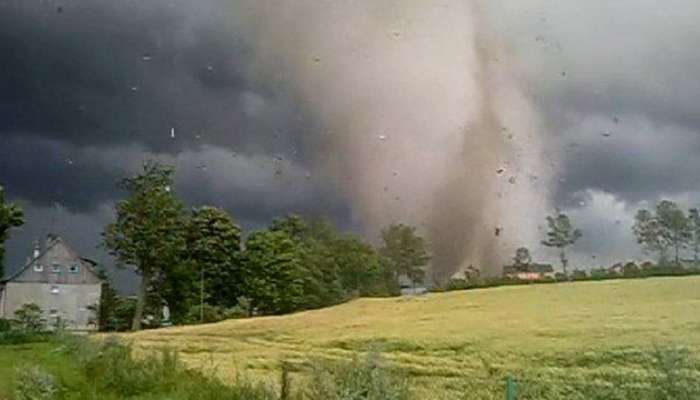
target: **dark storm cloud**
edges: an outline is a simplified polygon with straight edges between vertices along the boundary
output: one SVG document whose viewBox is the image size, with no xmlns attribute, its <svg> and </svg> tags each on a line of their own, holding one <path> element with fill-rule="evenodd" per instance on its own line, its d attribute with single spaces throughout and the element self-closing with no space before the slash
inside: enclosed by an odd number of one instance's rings
<svg viewBox="0 0 700 400">
<path fill-rule="evenodd" d="M 176 190 L 188 205 L 212 204 L 226 208 L 247 228 L 259 228 L 274 218 L 292 211 L 308 215 L 325 214 L 348 227 L 349 211 L 326 176 L 313 170 L 312 150 L 306 137 L 313 127 L 281 76 L 276 79 L 259 80 L 253 68 L 253 49 L 238 27 L 240 4 L 215 1 L 154 0 L 150 2 L 93 0 L 76 2 L 8 0 L 0 2 L 0 184 L 5 185 L 11 198 L 27 208 L 27 223 L 8 244 L 8 264 L 15 269 L 30 250 L 33 239 L 52 229 L 68 237 L 84 253 L 92 256 L 102 228 L 110 220 L 112 204 L 124 195 L 115 185 L 122 178 L 136 172 L 145 159 L 156 159 L 177 167 Z M 98 250 L 97 258 L 106 256 Z"/>
<path fill-rule="evenodd" d="M 253 61 L 256 48 L 240 27 L 245 2 L 168 0 L 86 0 L 82 1 L 0 0 L 0 183 L 6 185 L 10 196 L 28 208 L 28 224 L 9 244 L 10 265 L 17 265 L 31 247 L 30 241 L 52 225 L 90 256 L 114 201 L 122 195 L 114 185 L 122 177 L 134 173 L 146 158 L 155 158 L 178 167 L 176 190 L 191 205 L 208 203 L 225 207 L 248 227 L 261 227 L 271 218 L 289 211 L 331 215 L 346 226 L 353 220 L 350 207 L 340 195 L 336 182 L 317 169 L 315 158 L 327 156 L 311 139 L 317 129 L 306 113 L 306 104 L 291 91 L 284 65 L 266 67 L 270 74 L 264 80 Z M 582 253 L 603 247 L 610 259 L 620 254 L 637 254 L 627 229 L 635 208 L 661 197 L 677 198 L 689 204 L 700 203 L 700 78 L 700 53 L 694 50 L 700 39 L 700 7 L 692 0 L 675 0 L 665 4 L 650 0 L 627 0 L 607 3 L 551 0 L 525 0 L 517 2 L 490 2 L 496 30 L 511 43 L 518 62 L 517 75 L 523 79 L 545 122 L 552 164 L 557 176 L 556 205 L 570 211 L 592 240 L 582 244 Z M 598 226 L 617 220 L 621 223 L 601 230 Z"/>
</svg>

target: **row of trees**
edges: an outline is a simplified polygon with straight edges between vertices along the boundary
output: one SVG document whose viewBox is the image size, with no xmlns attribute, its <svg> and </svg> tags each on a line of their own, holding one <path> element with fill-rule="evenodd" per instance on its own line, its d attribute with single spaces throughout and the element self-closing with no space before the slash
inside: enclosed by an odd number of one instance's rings
<svg viewBox="0 0 700 400">
<path fill-rule="evenodd" d="M 129 194 L 128 198 L 116 204 L 116 220 L 105 228 L 104 245 L 121 265 L 134 265 L 142 279 L 132 323 L 132 330 L 140 330 L 145 310 L 159 316 L 162 304 L 167 304 L 174 322 L 182 322 L 192 317 L 193 309 L 203 321 L 206 306 L 225 308 L 237 308 L 245 313 L 277 314 L 332 305 L 354 296 L 383 296 L 396 294 L 399 290 L 398 282 L 399 276 L 406 276 L 415 282 L 423 281 L 423 268 L 428 262 L 427 244 L 412 227 L 401 224 L 391 225 L 382 231 L 382 246 L 377 249 L 357 236 L 340 233 L 327 221 L 306 221 L 296 215 L 273 221 L 269 228 L 252 233 L 244 240 L 241 228 L 225 210 L 208 206 L 187 210 L 172 189 L 174 169 L 149 161 L 138 176 L 125 179 L 121 185 Z M 113 312 L 102 307 L 103 315 Z"/>
</svg>

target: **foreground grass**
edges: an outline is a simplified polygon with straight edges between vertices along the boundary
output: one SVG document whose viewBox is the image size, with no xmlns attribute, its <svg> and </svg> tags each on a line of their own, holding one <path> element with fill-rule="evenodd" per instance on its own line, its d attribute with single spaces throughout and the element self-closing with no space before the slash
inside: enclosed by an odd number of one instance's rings
<svg viewBox="0 0 700 400">
<path fill-rule="evenodd" d="M 521 390 L 553 391 L 548 393 L 533 394 L 533 398 L 574 398 L 566 392 L 584 393 L 589 385 L 599 391 L 622 386 L 643 392 L 650 390 L 649 384 L 657 373 L 649 367 L 663 362 L 667 356 L 657 357 L 657 348 L 671 349 L 671 354 L 686 354 L 683 367 L 667 360 L 672 366 L 693 379 L 698 378 L 697 358 L 700 353 L 700 277 L 664 278 L 506 287 L 391 299 L 362 299 L 336 307 L 279 317 L 268 317 L 142 332 L 125 336 L 142 352 L 160 348 L 175 348 L 189 365 L 209 370 L 227 380 L 242 372 L 264 379 L 276 379 L 281 361 L 288 361 L 297 367 L 296 379 L 306 380 L 315 360 L 344 360 L 372 348 L 381 350 L 392 369 L 410 376 L 421 398 L 466 399 L 503 398 L 502 379 L 510 373 L 521 379 Z"/>
<path fill-rule="evenodd" d="M 29 343 L 31 344 L 11 345 L 6 345 L 0 346 L 0 400 L 10 399 L 16 387 L 16 376 L 19 368 L 34 365 L 40 365 L 42 368 L 56 376 L 69 387 L 73 387 L 82 386 L 85 381 L 84 377 L 80 374 L 77 362 L 73 359 L 61 352 L 57 351 L 58 346 L 51 343 Z"/>
</svg>

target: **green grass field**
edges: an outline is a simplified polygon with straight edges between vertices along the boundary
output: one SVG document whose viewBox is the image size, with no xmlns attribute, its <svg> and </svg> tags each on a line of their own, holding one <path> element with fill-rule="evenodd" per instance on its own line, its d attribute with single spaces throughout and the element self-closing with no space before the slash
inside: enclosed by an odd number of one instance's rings
<svg viewBox="0 0 700 400">
<path fill-rule="evenodd" d="M 165 329 L 125 335 L 142 352 L 164 347 L 177 349 L 191 366 L 213 370 L 225 379 L 244 373 L 264 379 L 277 378 L 280 361 L 287 360 L 299 366 L 297 379 L 304 379 L 305 367 L 317 359 L 347 359 L 373 348 L 381 351 L 389 367 L 409 376 L 420 394 L 426 397 L 452 399 L 502 398 L 502 379 L 510 373 L 521 379 L 521 386 L 540 384 L 564 387 L 568 385 L 596 385 L 605 387 L 644 385 L 653 373 L 648 366 L 656 362 L 653 355 L 658 348 L 686 349 L 693 364 L 700 353 L 700 277 L 683 277 L 517 286 L 388 299 L 360 299 L 340 306 L 285 316 L 226 321 L 215 324 Z M 694 366 L 689 373 L 698 375 Z"/>
<path fill-rule="evenodd" d="M 57 351 L 57 345 L 50 343 L 30 343 L 32 344 L 12 345 L 6 345 L 0 346 L 0 400 L 11 399 L 16 384 L 15 379 L 17 368 L 29 365 L 39 365 L 44 369 L 55 375 L 58 379 L 68 387 L 75 386 L 82 384 L 84 379 L 79 372 L 74 360 L 64 353 Z"/>
</svg>

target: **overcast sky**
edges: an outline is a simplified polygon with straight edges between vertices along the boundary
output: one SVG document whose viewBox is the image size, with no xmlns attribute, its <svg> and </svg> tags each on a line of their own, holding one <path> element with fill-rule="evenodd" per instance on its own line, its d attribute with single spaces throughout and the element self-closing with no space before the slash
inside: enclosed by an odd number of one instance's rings
<svg viewBox="0 0 700 400">
<path fill-rule="evenodd" d="M 352 217 L 354 207 L 338 188 L 342 185 L 314 166 L 308 135 L 317 127 L 282 76 L 277 82 L 255 79 L 254 42 L 242 31 L 240 18 L 245 2 L 217 0 L 186 0 L 108 1 L 1 0 L 0 6 L 0 179 L 10 198 L 24 206 L 28 222 L 8 241 L 8 268 L 16 269 L 30 252 L 32 239 L 52 231 L 62 234 L 86 256 L 109 262 L 97 245 L 104 225 L 111 220 L 113 203 L 123 196 L 114 185 L 121 177 L 134 173 L 145 159 L 156 158 L 177 166 L 176 190 L 189 205 L 211 204 L 227 208 L 248 230 L 258 228 L 286 212 L 329 216 L 345 229 L 360 229 Z M 700 39 L 700 4 L 691 0 L 654 1 L 644 0 L 592 1 L 563 0 L 525 0 L 490 6 L 491 26 L 515 53 L 514 71 L 546 125 L 547 154 L 558 160 L 554 204 L 569 213 L 585 234 L 575 250 L 574 263 L 587 266 L 641 256 L 630 232 L 634 210 L 668 197 L 687 205 L 700 205 L 700 52 L 695 48 Z M 534 258 L 554 261 L 553 254 L 540 251 Z"/>
</svg>

